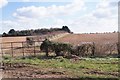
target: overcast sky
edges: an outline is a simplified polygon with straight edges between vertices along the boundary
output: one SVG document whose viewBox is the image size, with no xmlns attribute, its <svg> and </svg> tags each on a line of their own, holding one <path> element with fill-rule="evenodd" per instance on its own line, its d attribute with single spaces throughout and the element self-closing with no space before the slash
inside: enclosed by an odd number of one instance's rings
<svg viewBox="0 0 120 80">
<path fill-rule="evenodd" d="M 0 33 L 7 32 L 11 29 L 20 30 L 30 29 L 47 28 L 54 28 L 58 27 L 60 28 L 65 25 L 69 27 L 74 33 L 81 33 L 100 32 L 110 32 L 117 31 L 118 29 L 118 1 L 120 0 L 43 0 L 7 0 L 0 0 L 0 24 L 1 28 Z"/>
</svg>

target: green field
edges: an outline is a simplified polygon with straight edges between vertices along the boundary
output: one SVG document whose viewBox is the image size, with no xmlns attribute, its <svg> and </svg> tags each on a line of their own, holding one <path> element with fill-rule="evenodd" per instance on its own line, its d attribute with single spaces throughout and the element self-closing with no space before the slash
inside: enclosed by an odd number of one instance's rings
<svg viewBox="0 0 120 80">
<path fill-rule="evenodd" d="M 19 63 L 23 63 L 27 64 L 31 67 L 37 69 L 39 69 L 37 73 L 40 74 L 55 74 L 60 73 L 59 75 L 61 74 L 66 76 L 64 77 L 73 78 L 82 78 L 80 77 L 84 78 L 86 77 L 93 78 L 118 78 L 119 73 L 118 72 L 118 66 L 119 58 L 81 58 L 80 60 L 76 60 L 76 61 L 73 59 L 68 59 L 61 57 L 48 57 L 40 56 L 34 57 L 20 58 L 14 59 L 10 57 L 6 56 L 5 55 L 3 62 L 6 63 L 12 63 L 10 64 Z M 40 69 L 40 73 L 39 71 Z"/>
</svg>

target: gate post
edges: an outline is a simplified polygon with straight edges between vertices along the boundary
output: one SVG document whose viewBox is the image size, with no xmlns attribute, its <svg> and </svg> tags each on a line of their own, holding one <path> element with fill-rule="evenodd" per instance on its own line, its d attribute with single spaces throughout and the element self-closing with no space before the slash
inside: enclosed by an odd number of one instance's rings
<svg viewBox="0 0 120 80">
<path fill-rule="evenodd" d="M 24 56 L 24 48 L 23 43 L 25 42 L 22 42 L 22 48 L 23 58 Z"/>
<path fill-rule="evenodd" d="M 11 46 L 12 58 L 13 56 L 13 43 L 11 41 Z"/>
</svg>

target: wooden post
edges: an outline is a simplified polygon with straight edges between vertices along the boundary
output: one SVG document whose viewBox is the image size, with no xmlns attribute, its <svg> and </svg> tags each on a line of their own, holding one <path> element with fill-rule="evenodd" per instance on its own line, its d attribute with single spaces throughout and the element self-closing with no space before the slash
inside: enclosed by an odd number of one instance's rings
<svg viewBox="0 0 120 80">
<path fill-rule="evenodd" d="M 11 48 L 12 58 L 13 56 L 13 43 L 11 41 Z"/>
<path fill-rule="evenodd" d="M 4 67 L 3 58 L 4 54 L 3 56 L 3 51 L 1 47 L 1 54 L 2 58 L 1 56 L 2 61 L 1 59 L 1 65 L 0 66 Z"/>
<path fill-rule="evenodd" d="M 24 50 L 23 41 L 22 43 L 22 48 L 23 58 L 24 56 Z"/>
<path fill-rule="evenodd" d="M 117 45 L 118 57 L 119 59 L 120 57 L 120 43 L 118 41 Z"/>
<path fill-rule="evenodd" d="M 34 56 L 36 56 L 35 47 L 35 40 L 34 43 Z"/>
<path fill-rule="evenodd" d="M 92 56 L 95 56 L 95 43 L 93 41 L 92 52 Z"/>
<path fill-rule="evenodd" d="M 1 51 L 2 57 L 3 59 L 4 54 L 3 53 L 3 49 L 1 47 Z"/>
</svg>

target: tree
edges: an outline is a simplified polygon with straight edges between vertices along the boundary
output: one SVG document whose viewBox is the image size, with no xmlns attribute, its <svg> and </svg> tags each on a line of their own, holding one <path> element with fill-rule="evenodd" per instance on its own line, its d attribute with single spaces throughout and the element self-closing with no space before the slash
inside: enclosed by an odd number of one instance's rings
<svg viewBox="0 0 120 80">
<path fill-rule="evenodd" d="M 16 31 L 13 29 L 11 29 L 8 33 L 8 35 L 12 35 L 13 36 L 17 35 Z"/>
<path fill-rule="evenodd" d="M 62 29 L 63 30 L 69 33 L 71 33 L 70 29 L 66 26 L 63 26 Z"/>
<path fill-rule="evenodd" d="M 52 42 L 47 39 L 45 39 L 42 44 L 41 43 L 40 49 L 46 53 L 46 56 L 48 56 L 48 54 L 50 51 L 55 52 L 56 56 L 65 56 L 71 54 L 71 51 L 72 45 L 63 43 L 53 42 Z"/>
<path fill-rule="evenodd" d="M 2 35 L 2 37 L 6 37 L 8 35 L 4 32 Z"/>
<path fill-rule="evenodd" d="M 45 51 L 47 58 L 48 56 L 49 50 L 50 46 L 49 48 L 51 42 L 47 39 L 45 39 L 41 45 L 40 48 L 42 51 Z"/>
<path fill-rule="evenodd" d="M 64 43 L 54 43 L 54 49 L 56 56 L 66 56 L 70 54 L 71 54 L 72 45 Z"/>
</svg>

